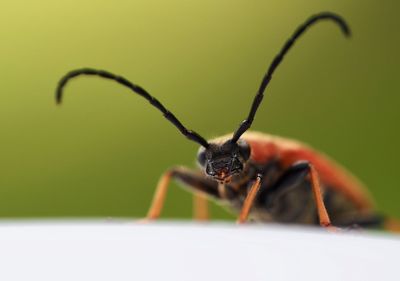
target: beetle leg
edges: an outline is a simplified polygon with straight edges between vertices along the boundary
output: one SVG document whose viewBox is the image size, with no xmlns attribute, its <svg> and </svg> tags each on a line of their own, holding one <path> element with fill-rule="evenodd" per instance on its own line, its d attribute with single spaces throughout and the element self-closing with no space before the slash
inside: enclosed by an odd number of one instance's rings
<svg viewBox="0 0 400 281">
<path fill-rule="evenodd" d="M 159 181 L 152 201 L 151 206 L 147 214 L 147 219 L 152 220 L 157 219 L 160 215 L 161 211 L 163 207 L 167 191 L 171 176 L 171 171 L 167 171 L 167 172 L 163 174 Z"/>
<path fill-rule="evenodd" d="M 261 185 L 261 175 L 257 175 L 256 181 L 253 184 L 244 201 L 243 206 L 240 213 L 238 218 L 236 222 L 240 224 L 246 222 L 247 219 L 252 206 L 253 206 L 254 201 L 259 190 Z"/>
<path fill-rule="evenodd" d="M 314 166 L 309 163 L 308 163 L 310 178 L 314 196 L 316 203 L 320 225 L 324 227 L 332 227 L 331 222 L 324 203 L 320 184 L 318 174 Z"/>
<path fill-rule="evenodd" d="M 200 195 L 204 196 L 203 194 L 219 198 L 217 186 L 216 182 L 203 176 L 197 172 L 191 170 L 183 167 L 177 167 L 179 168 L 174 168 L 164 173 L 160 179 L 157 186 L 150 209 L 149 210 L 146 219 L 150 220 L 154 220 L 159 217 L 163 207 L 169 183 L 172 178 L 178 179 L 189 187 L 193 189 L 197 193 L 203 193 Z M 204 208 L 203 210 L 201 212 L 204 212 Z"/>
<path fill-rule="evenodd" d="M 200 221 L 205 221 L 209 220 L 208 200 L 203 194 L 199 193 L 195 193 L 193 196 L 193 216 L 195 220 Z"/>
<path fill-rule="evenodd" d="M 263 206 L 270 215 L 274 221 L 288 223 L 314 223 L 315 209 L 316 209 L 320 226 L 333 228 L 324 203 L 320 184 L 318 174 L 313 165 L 306 161 L 299 161 L 279 172 L 272 181 L 272 185 L 263 185 L 258 199 L 257 206 Z M 315 202 L 315 208 L 311 203 L 310 199 Z M 311 196 L 310 189 L 313 191 Z"/>
<path fill-rule="evenodd" d="M 328 227 L 332 229 L 331 222 L 323 200 L 323 197 L 320 183 L 318 173 L 312 164 L 307 161 L 299 161 L 291 166 L 288 170 L 284 176 L 273 189 L 280 189 L 284 187 L 289 188 L 295 188 L 308 174 L 315 202 L 319 220 L 319 224 L 324 227 Z"/>
</svg>

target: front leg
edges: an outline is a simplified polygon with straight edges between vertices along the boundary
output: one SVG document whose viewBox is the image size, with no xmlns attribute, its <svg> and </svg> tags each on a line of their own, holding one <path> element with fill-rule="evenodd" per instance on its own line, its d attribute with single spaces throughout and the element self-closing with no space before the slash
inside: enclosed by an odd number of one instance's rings
<svg viewBox="0 0 400 281">
<path fill-rule="evenodd" d="M 218 188 L 218 184 L 214 181 L 205 177 L 198 172 L 189 169 L 184 167 L 178 167 L 169 170 L 163 174 L 158 183 L 153 199 L 151 206 L 149 210 L 146 218 L 149 220 L 153 220 L 157 219 L 160 215 L 164 204 L 169 183 L 172 178 L 178 179 L 189 187 L 194 190 L 196 196 L 201 196 L 200 193 L 217 198 L 219 198 Z M 204 210 L 200 211 L 204 213 Z"/>
<path fill-rule="evenodd" d="M 243 204 L 241 211 L 237 220 L 237 223 L 241 224 L 245 222 L 246 222 L 247 219 L 252 206 L 253 206 L 254 202 L 254 201 L 259 190 L 261 185 L 261 175 L 257 175 L 257 177 L 255 181 L 247 194 L 247 195 Z"/>
</svg>

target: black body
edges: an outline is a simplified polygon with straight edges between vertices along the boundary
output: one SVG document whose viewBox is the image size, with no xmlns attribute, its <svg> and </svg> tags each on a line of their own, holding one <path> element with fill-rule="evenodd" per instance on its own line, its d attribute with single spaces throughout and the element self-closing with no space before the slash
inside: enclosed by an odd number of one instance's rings
<svg viewBox="0 0 400 281">
<path fill-rule="evenodd" d="M 222 205 L 236 212 L 240 212 L 252 184 L 259 174 L 263 179 L 262 184 L 250 214 L 250 219 L 260 222 L 271 222 L 300 224 L 319 225 L 319 221 L 308 175 L 310 167 L 308 162 L 298 162 L 288 169 L 283 169 L 277 159 L 262 166 L 249 161 L 244 172 L 239 177 L 235 178 L 228 184 L 224 184 L 225 190 L 222 195 L 216 181 L 199 171 L 195 171 L 182 167 L 172 169 L 172 177 L 183 183 L 183 187 L 187 188 L 193 192 L 201 192 L 212 198 Z M 373 214 L 360 215 L 352 203 L 331 188 L 325 188 L 324 201 L 333 225 L 345 227 L 361 226 L 366 227 L 380 227 L 383 222 L 383 217 Z"/>
</svg>

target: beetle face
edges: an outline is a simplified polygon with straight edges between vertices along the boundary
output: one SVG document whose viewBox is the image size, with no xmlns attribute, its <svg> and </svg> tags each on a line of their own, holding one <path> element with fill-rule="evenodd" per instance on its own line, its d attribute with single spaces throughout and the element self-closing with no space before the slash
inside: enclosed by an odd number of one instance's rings
<svg viewBox="0 0 400 281">
<path fill-rule="evenodd" d="M 222 144 L 215 144 L 211 143 L 207 149 L 201 147 L 198 154 L 198 162 L 203 168 L 206 174 L 211 177 L 215 180 L 221 183 L 226 183 L 230 182 L 232 176 L 238 174 L 242 172 L 245 164 L 249 158 L 250 154 L 250 147 L 244 140 L 240 140 L 236 143 L 232 143 L 228 141 Z"/>
</svg>

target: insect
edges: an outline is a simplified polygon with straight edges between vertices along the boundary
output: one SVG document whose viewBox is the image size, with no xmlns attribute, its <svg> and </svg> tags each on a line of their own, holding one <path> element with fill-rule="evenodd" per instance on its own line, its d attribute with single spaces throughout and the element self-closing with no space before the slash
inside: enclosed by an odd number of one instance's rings
<svg viewBox="0 0 400 281">
<path fill-rule="evenodd" d="M 243 223 L 250 219 L 256 221 L 320 225 L 324 227 L 358 225 L 368 227 L 376 227 L 385 224 L 385 218 L 376 213 L 371 199 L 362 184 L 353 176 L 338 164 L 323 154 L 314 150 L 310 147 L 297 141 L 261 133 L 248 131 L 254 120 L 257 110 L 263 99 L 264 93 L 272 78 L 273 74 L 295 42 L 309 27 L 323 20 L 330 21 L 337 25 L 345 36 L 350 36 L 350 30 L 343 18 L 334 13 L 324 12 L 312 16 L 297 28 L 271 63 L 254 98 L 249 114 L 234 133 L 208 141 L 196 132 L 186 128 L 179 119 L 144 89 L 121 76 L 106 71 L 87 68 L 70 71 L 60 80 L 56 92 L 56 101 L 59 105 L 62 101 L 64 87 L 71 79 L 82 75 L 97 76 L 114 81 L 126 87 L 147 100 L 156 108 L 188 139 L 201 145 L 196 158 L 201 169 L 197 171 L 182 167 L 171 168 L 163 174 L 157 186 L 153 200 L 146 219 L 153 220 L 159 217 L 164 203 L 170 179 L 178 180 L 194 193 L 195 215 L 197 219 L 207 218 L 207 200 L 211 198 L 228 206 L 238 214 L 237 223 Z"/>
</svg>

